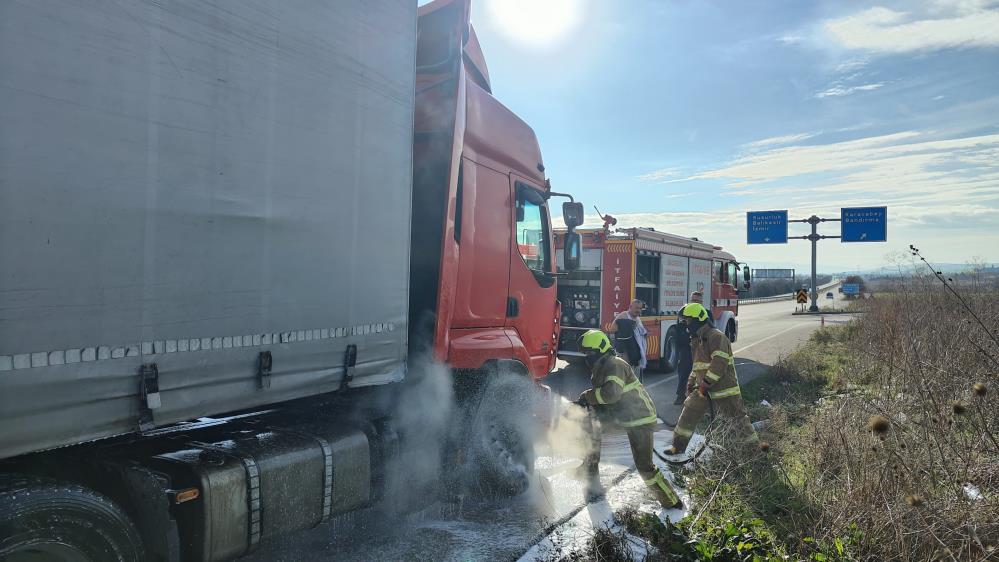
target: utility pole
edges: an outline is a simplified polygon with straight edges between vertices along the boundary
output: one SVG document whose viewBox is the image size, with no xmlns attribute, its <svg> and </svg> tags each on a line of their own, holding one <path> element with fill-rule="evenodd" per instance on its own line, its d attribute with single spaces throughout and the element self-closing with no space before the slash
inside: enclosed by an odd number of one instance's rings
<svg viewBox="0 0 999 562">
<path fill-rule="evenodd" d="M 840 238 L 840 236 L 835 236 L 819 235 L 817 232 L 817 225 L 821 222 L 839 221 L 842 219 L 827 219 L 813 215 L 807 219 L 789 220 L 788 222 L 810 223 L 812 231 L 809 236 L 789 236 L 788 239 L 805 239 L 811 241 L 812 245 L 811 258 L 811 305 L 809 309 L 812 312 L 818 312 L 819 309 L 817 303 L 818 296 L 817 281 L 817 242 L 822 239 L 833 238 Z"/>
</svg>

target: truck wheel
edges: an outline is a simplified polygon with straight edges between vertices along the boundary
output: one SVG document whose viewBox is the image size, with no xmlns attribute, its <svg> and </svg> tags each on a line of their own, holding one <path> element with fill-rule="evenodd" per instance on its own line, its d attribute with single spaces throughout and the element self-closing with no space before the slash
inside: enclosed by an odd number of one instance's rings
<svg viewBox="0 0 999 562">
<path fill-rule="evenodd" d="M 77 485 L 18 475 L 0 475 L 0 560 L 23 562 L 37 561 L 94 562 L 101 561 L 138 562 L 144 559 L 142 542 L 136 529 L 123 510 L 106 497 Z"/>
<path fill-rule="evenodd" d="M 734 322 L 730 321 L 726 324 L 725 334 L 727 338 L 728 338 L 730 342 L 735 343 L 737 335 L 735 326 Z"/>
<path fill-rule="evenodd" d="M 679 357 L 679 348 L 675 331 L 668 332 L 664 346 L 664 354 L 660 361 L 660 365 L 663 372 L 668 373 L 674 372 L 677 368 Z"/>
<path fill-rule="evenodd" d="M 521 375 L 494 373 L 487 382 L 477 414 L 471 438 L 470 457 L 475 467 L 471 475 L 479 490 L 488 497 L 508 497 L 518 495 L 527 490 L 533 478 L 535 455 L 532 429 L 535 423 L 532 414 L 532 393 L 536 391 L 529 379 Z"/>
</svg>

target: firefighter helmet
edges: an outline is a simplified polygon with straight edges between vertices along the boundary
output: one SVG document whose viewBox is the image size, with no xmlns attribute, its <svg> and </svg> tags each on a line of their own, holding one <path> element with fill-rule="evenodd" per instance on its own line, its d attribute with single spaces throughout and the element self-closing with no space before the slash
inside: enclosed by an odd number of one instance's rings
<svg viewBox="0 0 999 562">
<path fill-rule="evenodd" d="M 707 311 L 701 303 L 687 303 L 681 310 L 680 313 L 681 316 L 703 322 L 707 320 L 709 316 Z"/>
<path fill-rule="evenodd" d="M 611 350 L 612 346 L 609 339 L 605 333 L 599 330 L 588 330 L 580 337 L 580 347 L 584 353 L 590 353 L 594 352 L 603 354 Z"/>
</svg>

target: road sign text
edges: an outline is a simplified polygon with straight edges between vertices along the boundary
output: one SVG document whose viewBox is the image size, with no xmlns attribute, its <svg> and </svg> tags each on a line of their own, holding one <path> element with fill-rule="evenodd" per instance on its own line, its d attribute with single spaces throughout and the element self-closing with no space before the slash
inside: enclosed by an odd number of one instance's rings
<svg viewBox="0 0 999 562">
<path fill-rule="evenodd" d="M 775 211 L 747 212 L 747 244 L 782 244 L 787 243 L 788 235 L 788 210 L 778 210 Z"/>
<path fill-rule="evenodd" d="M 841 242 L 886 242 L 887 207 L 867 207 L 863 208 L 841 208 Z"/>
</svg>

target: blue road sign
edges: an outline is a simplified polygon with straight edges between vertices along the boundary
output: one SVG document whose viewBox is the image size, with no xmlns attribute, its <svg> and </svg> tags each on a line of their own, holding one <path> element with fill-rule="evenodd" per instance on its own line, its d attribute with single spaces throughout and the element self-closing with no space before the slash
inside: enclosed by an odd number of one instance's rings
<svg viewBox="0 0 999 562">
<path fill-rule="evenodd" d="M 863 208 L 841 208 L 841 242 L 885 242 L 887 230 L 887 207 L 867 207 Z"/>
<path fill-rule="evenodd" d="M 788 235 L 788 210 L 778 210 L 776 211 L 747 212 L 747 244 L 782 244 L 787 243 Z"/>
<path fill-rule="evenodd" d="M 860 295 L 860 285 L 851 283 L 852 284 L 843 284 L 842 287 L 843 291 L 841 292 L 846 295 Z"/>
</svg>

